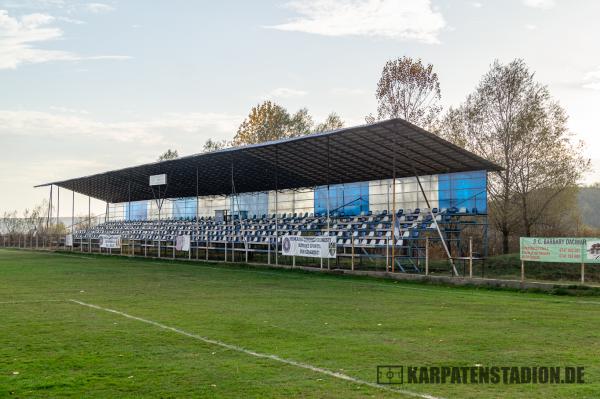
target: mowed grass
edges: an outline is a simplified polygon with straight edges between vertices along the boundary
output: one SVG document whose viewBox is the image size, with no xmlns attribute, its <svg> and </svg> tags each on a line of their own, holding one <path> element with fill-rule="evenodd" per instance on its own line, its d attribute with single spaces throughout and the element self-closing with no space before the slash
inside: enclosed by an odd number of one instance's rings
<svg viewBox="0 0 600 399">
<path fill-rule="evenodd" d="M 429 286 L 369 279 L 209 264 L 0 250 L 0 397 L 97 397 L 316 398 L 410 397 L 404 393 L 386 391 L 218 346 L 116 314 L 75 304 L 72 299 L 109 308 L 229 344 L 334 371 L 375 383 L 377 365 L 472 366 L 476 364 L 504 366 L 585 366 L 585 385 L 402 385 L 395 388 L 447 398 L 600 398 L 600 299 Z"/>
</svg>

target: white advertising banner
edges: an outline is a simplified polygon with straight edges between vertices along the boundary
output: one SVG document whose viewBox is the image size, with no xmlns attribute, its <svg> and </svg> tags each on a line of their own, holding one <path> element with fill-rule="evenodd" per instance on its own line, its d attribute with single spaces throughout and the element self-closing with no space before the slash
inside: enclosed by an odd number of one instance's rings
<svg viewBox="0 0 600 399">
<path fill-rule="evenodd" d="M 180 236 L 176 236 L 176 250 L 179 251 L 189 251 L 190 249 L 190 235 L 184 235 Z"/>
<path fill-rule="evenodd" d="M 73 245 L 73 235 L 71 234 L 69 234 L 65 236 L 65 246 L 70 247 L 74 246 Z"/>
<path fill-rule="evenodd" d="M 318 258 L 335 258 L 337 254 L 337 247 L 335 237 L 321 236 L 284 236 L 282 239 L 282 255 L 291 256 L 298 256 Z"/>
<path fill-rule="evenodd" d="M 121 236 L 119 235 L 101 235 L 99 236 L 100 242 L 100 247 L 103 248 L 109 248 L 113 249 L 122 247 L 121 246 Z"/>
</svg>

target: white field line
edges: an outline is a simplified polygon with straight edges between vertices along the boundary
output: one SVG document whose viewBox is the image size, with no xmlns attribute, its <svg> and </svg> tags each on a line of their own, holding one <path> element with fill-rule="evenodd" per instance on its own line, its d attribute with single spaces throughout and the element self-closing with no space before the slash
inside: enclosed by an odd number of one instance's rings
<svg viewBox="0 0 600 399">
<path fill-rule="evenodd" d="M 84 306 L 122 316 L 126 318 L 142 322 L 148 324 L 198 340 L 208 344 L 219 346 L 230 350 L 240 352 L 258 358 L 268 359 L 300 368 L 306 369 L 332 377 L 361 385 L 367 386 L 381 390 L 392 392 L 425 399 L 443 399 L 435 396 L 400 389 L 396 389 L 363 380 L 341 373 L 318 367 L 305 363 L 283 358 L 276 355 L 260 353 L 241 347 L 187 332 L 183 330 L 150 320 L 135 316 L 116 310 L 100 306 L 79 301 L 74 299 L 70 299 L 71 302 Z"/>
</svg>

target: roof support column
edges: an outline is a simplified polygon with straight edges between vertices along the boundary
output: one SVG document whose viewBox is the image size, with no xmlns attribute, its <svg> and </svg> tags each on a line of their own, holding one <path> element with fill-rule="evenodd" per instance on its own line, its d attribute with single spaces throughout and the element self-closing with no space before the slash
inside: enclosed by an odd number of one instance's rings
<svg viewBox="0 0 600 399">
<path fill-rule="evenodd" d="M 230 212 L 231 228 L 229 236 L 231 237 L 231 261 L 234 262 L 235 258 L 234 251 L 235 253 L 235 232 L 234 213 L 235 205 L 234 207 L 235 197 L 234 170 L 234 166 L 233 155 L 231 158 L 231 187 L 230 208 Z M 225 245 L 227 248 L 227 237 L 225 241 Z M 239 213 L 239 206 L 238 208 L 238 215 Z"/>
<path fill-rule="evenodd" d="M 60 186 L 57 186 L 57 208 L 56 221 L 56 225 L 58 229 L 59 221 L 60 203 Z"/>
<path fill-rule="evenodd" d="M 91 198 L 88 194 L 88 228 L 87 232 L 88 236 L 88 252 L 91 253 L 92 244 L 91 243 Z"/>
<path fill-rule="evenodd" d="M 198 238 L 199 234 L 199 180 L 199 174 L 198 167 L 196 167 L 196 202 L 195 223 L 195 237 L 196 245 L 196 259 L 198 259 L 198 250 L 199 242 Z M 205 250 L 208 251 L 208 248 Z"/>
<path fill-rule="evenodd" d="M 275 146 L 275 224 L 275 237 L 276 235 L 275 241 L 276 245 L 275 250 L 275 264 L 278 265 L 278 148 L 279 147 Z"/>
<path fill-rule="evenodd" d="M 327 136 L 327 236 L 329 240 L 330 234 L 330 136 Z M 327 269 L 330 269 L 330 259 L 328 256 L 327 261 Z M 337 240 L 336 243 L 337 246 Z"/>
<path fill-rule="evenodd" d="M 74 232 L 75 224 L 74 218 L 75 208 L 75 191 L 72 191 L 72 206 L 71 225 L 71 234 L 75 233 Z"/>
<path fill-rule="evenodd" d="M 393 178 L 392 183 L 393 187 L 392 198 L 392 233 L 391 264 L 391 269 L 392 273 L 395 272 L 395 264 L 396 258 L 395 254 L 396 244 L 396 217 L 397 219 L 396 210 L 396 151 L 395 149 L 396 145 L 396 141 L 394 137 L 393 146 L 393 158 L 392 162 L 393 174 Z M 400 229 L 397 230 L 400 232 Z"/>
<path fill-rule="evenodd" d="M 48 206 L 48 210 L 46 224 L 46 230 L 48 230 L 51 216 L 52 208 L 52 199 L 53 189 L 53 185 L 50 185 L 49 198 Z"/>
<path fill-rule="evenodd" d="M 129 221 L 129 220 L 133 219 L 131 217 L 131 181 L 128 181 L 128 201 L 127 216 L 125 219 Z"/>
</svg>

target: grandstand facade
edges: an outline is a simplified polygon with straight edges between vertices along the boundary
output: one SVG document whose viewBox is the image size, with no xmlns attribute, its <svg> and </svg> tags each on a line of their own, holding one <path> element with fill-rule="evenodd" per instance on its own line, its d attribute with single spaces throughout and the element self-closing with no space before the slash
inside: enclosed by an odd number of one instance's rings
<svg viewBox="0 0 600 399">
<path fill-rule="evenodd" d="M 423 265 L 432 256 L 447 257 L 457 275 L 454 263 L 461 259 L 485 257 L 487 241 L 487 173 L 501 170 L 498 166 L 398 118 L 386 121 L 296 138 L 230 149 L 128 168 L 44 185 L 71 190 L 106 202 L 106 212 L 101 223 L 93 225 L 91 214 L 87 224 L 72 227 L 71 250 L 103 252 L 98 243 L 101 235 L 120 237 L 120 249 L 116 253 L 130 255 L 285 264 L 300 264 L 324 267 L 324 260 L 282 257 L 281 239 L 285 236 L 332 236 L 338 253 L 333 261 L 328 259 L 326 267 L 353 268 L 384 268 L 388 271 L 423 272 Z M 183 252 L 177 242 L 180 236 L 190 237 L 191 245 Z M 166 184 L 155 186 L 149 184 L 149 177 L 166 176 Z"/>
<path fill-rule="evenodd" d="M 311 213 L 324 216 L 328 209 L 335 216 L 354 216 L 365 214 L 382 212 L 393 208 L 391 203 L 394 190 L 392 179 L 332 185 L 330 187 L 324 186 L 292 190 L 279 191 L 277 208 L 280 213 Z M 409 209 L 426 208 L 426 195 L 431 206 L 438 209 L 459 208 L 466 213 L 487 214 L 487 171 L 475 171 L 426 176 L 419 177 L 425 191 L 425 196 L 420 191 L 415 177 L 409 177 L 396 179 L 396 209 Z M 244 219 L 276 213 L 275 190 L 263 192 L 255 192 L 230 195 L 199 197 L 197 202 L 196 197 L 178 198 L 167 198 L 161 210 L 162 218 L 188 219 L 214 216 L 216 211 L 225 210 L 231 215 Z M 142 220 L 158 218 L 158 208 L 155 200 L 138 201 L 110 204 L 109 213 L 109 220 Z"/>
</svg>

